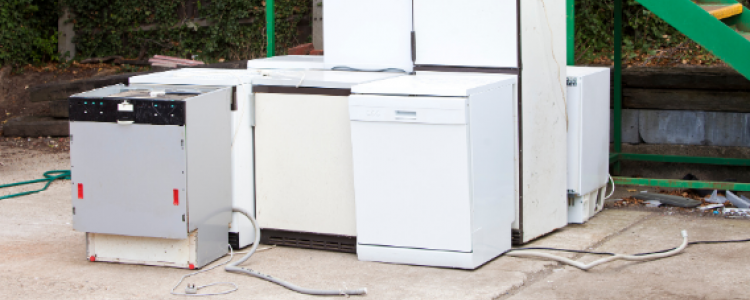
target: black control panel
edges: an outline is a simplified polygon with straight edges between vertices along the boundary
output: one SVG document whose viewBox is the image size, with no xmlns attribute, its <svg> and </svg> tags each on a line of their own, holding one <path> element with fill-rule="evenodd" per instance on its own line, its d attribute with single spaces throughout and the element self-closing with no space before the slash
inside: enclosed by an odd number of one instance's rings
<svg viewBox="0 0 750 300">
<path fill-rule="evenodd" d="M 122 122 L 131 122 L 135 124 L 168 125 L 174 125 L 181 126 L 185 125 L 185 102 L 172 100 L 158 99 L 108 98 L 83 98 L 71 97 L 69 100 L 69 115 L 70 121 L 101 122 L 109 122 L 113 123 Z M 132 111 L 122 110 L 118 110 L 118 105 L 126 101 L 132 105 Z"/>
</svg>

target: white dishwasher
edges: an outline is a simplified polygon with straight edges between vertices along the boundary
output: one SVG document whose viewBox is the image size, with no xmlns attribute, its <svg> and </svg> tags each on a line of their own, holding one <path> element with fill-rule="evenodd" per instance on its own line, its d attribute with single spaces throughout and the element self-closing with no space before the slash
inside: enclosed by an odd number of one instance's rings
<svg viewBox="0 0 750 300">
<path fill-rule="evenodd" d="M 515 184 L 513 104 L 516 76 L 506 75 L 491 76 L 417 75 L 400 77 L 354 86 L 349 104 L 351 124 L 357 230 L 357 252 L 359 260 L 470 269 L 474 269 L 508 250 L 511 245 L 511 225 L 515 216 L 514 193 Z"/>
<path fill-rule="evenodd" d="M 253 80 L 256 114 L 255 140 L 256 184 L 256 213 L 258 222 L 262 230 L 261 243 L 339 251 L 354 252 L 356 231 L 348 103 L 349 92 L 353 85 L 404 75 L 403 73 L 320 71 L 276 71 Z"/>
</svg>

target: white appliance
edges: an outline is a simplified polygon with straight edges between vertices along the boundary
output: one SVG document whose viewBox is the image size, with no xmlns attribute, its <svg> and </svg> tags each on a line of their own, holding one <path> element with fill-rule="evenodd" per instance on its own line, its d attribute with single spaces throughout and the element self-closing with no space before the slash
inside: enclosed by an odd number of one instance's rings
<svg viewBox="0 0 750 300">
<path fill-rule="evenodd" d="M 252 96 L 252 79 L 259 76 L 250 71 L 243 70 L 189 68 L 131 77 L 129 81 L 131 85 L 144 86 L 155 88 L 216 86 L 214 87 L 229 87 L 234 91 L 231 115 L 231 155 L 232 165 L 231 170 L 232 200 L 233 206 L 241 208 L 248 212 L 255 212 L 255 203 L 253 145 L 254 108 Z M 255 236 L 255 229 L 247 218 L 238 213 L 233 213 L 229 237 L 230 243 L 234 249 L 243 248 L 253 243 Z"/>
<path fill-rule="evenodd" d="M 329 69 L 370 70 L 399 69 L 409 73 L 413 70 L 411 33 L 412 29 L 412 0 L 382 0 L 378 1 L 362 0 L 327 0 L 323 6 L 324 16 L 325 67 Z"/>
<path fill-rule="evenodd" d="M 263 58 L 248 60 L 247 65 L 248 69 L 283 69 L 290 70 L 288 69 L 305 70 L 321 70 L 326 69 L 324 65 L 324 56 L 302 55 L 288 55 L 286 56 L 275 56 L 267 58 Z"/>
<path fill-rule="evenodd" d="M 603 208 L 605 193 L 608 181 L 609 155 L 610 93 L 610 68 L 574 67 L 568 66 L 567 71 L 567 92 L 568 132 L 567 136 L 568 148 L 568 192 L 569 202 L 568 219 L 569 223 L 584 223 Z"/>
<path fill-rule="evenodd" d="M 474 269 L 508 250 L 511 245 L 511 225 L 515 217 L 513 191 L 516 185 L 514 162 L 515 148 L 514 137 L 513 104 L 516 76 L 422 76 L 418 75 L 393 78 L 355 86 L 349 102 L 353 153 L 357 232 L 357 255 L 360 260 L 469 269 Z"/>
<path fill-rule="evenodd" d="M 225 255 L 228 251 L 228 226 L 231 221 L 231 137 L 230 107 L 232 96 L 232 88 L 147 88 L 116 85 L 74 95 L 69 99 L 70 113 L 73 229 L 86 233 L 88 258 L 92 261 L 100 261 L 191 268 L 199 268 Z"/>
<path fill-rule="evenodd" d="M 352 85 L 404 75 L 400 73 L 318 71 L 280 71 L 254 80 L 256 116 L 255 138 L 256 186 L 256 210 L 257 220 L 263 231 L 261 238 L 263 243 L 352 252 L 356 249 L 354 238 L 357 234 L 354 209 L 354 196 L 348 102 Z"/>
</svg>

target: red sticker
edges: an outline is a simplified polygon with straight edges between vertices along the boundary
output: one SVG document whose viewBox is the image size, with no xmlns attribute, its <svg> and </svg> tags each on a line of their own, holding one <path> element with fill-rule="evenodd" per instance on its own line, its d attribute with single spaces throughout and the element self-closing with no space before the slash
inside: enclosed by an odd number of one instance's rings
<svg viewBox="0 0 750 300">
<path fill-rule="evenodd" d="M 77 187 L 78 193 L 78 199 L 83 199 L 83 187 L 82 183 L 78 183 Z"/>
<path fill-rule="evenodd" d="M 173 202 L 174 206 L 178 206 L 179 204 L 179 193 L 178 189 L 174 189 L 173 192 Z"/>
</svg>

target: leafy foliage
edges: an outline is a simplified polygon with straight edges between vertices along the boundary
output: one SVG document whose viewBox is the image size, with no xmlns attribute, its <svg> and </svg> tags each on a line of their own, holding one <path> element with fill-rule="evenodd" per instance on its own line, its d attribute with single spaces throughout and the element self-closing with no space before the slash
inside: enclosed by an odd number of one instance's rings
<svg viewBox="0 0 750 300">
<path fill-rule="evenodd" d="M 634 0 L 623 0 L 623 58 L 626 64 L 640 60 L 647 61 L 655 56 L 667 53 L 673 56 L 675 61 L 682 61 L 697 57 L 702 58 L 709 63 L 719 61 L 710 52 L 694 43 L 687 37 Z M 614 49 L 614 0 L 576 0 L 576 63 L 590 63 L 603 56 L 612 62 Z M 750 0 L 739 0 L 747 8 Z"/>
<path fill-rule="evenodd" d="M 134 0 L 98 1 L 84 0 L 61 0 L 71 10 L 76 33 L 75 41 L 79 57 L 98 57 L 112 55 L 134 57 L 144 54 L 161 54 L 185 57 L 196 54 L 201 60 L 211 60 L 222 58 L 234 60 L 252 58 L 261 56 L 266 52 L 265 11 L 265 0 L 174 0 L 168 1 Z M 277 53 L 284 53 L 285 49 L 297 44 L 297 28 L 300 23 L 309 19 L 310 6 L 308 0 L 276 0 L 275 8 Z"/>
<path fill-rule="evenodd" d="M 57 26 L 58 12 L 56 0 L 1 0 L 0 5 L 0 65 L 15 65 L 31 63 L 38 63 L 57 60 Z"/>
</svg>

